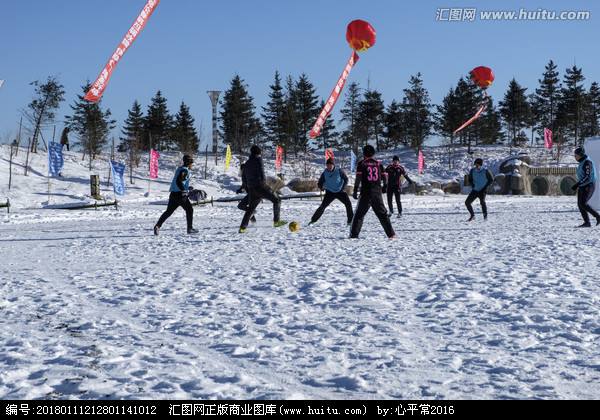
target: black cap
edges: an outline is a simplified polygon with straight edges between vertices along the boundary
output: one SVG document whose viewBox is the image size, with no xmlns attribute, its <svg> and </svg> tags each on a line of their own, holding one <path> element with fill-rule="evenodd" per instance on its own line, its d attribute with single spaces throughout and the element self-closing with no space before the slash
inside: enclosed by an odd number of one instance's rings
<svg viewBox="0 0 600 420">
<path fill-rule="evenodd" d="M 334 162 L 333 158 L 328 158 L 326 162 L 326 164 L 334 164 Z"/>
<path fill-rule="evenodd" d="M 375 154 L 375 150 L 373 146 L 368 144 L 363 147 L 363 155 L 366 157 L 371 157 Z"/>
<path fill-rule="evenodd" d="M 574 154 L 576 155 L 583 156 L 585 155 L 585 149 L 583 147 L 579 146 L 574 150 Z"/>
<path fill-rule="evenodd" d="M 398 156 L 396 155 L 394 155 L 392 160 L 394 161 L 398 161 L 400 160 Z"/>
<path fill-rule="evenodd" d="M 475 158 L 474 165 L 483 165 L 483 160 L 481 158 L 477 158 L 476 160 Z"/>
<path fill-rule="evenodd" d="M 261 150 L 259 146 L 255 145 L 253 145 L 250 150 L 251 154 L 256 156 L 261 154 Z"/>
<path fill-rule="evenodd" d="M 192 157 L 191 156 L 186 154 L 186 155 L 183 156 L 183 162 L 184 166 L 186 166 L 194 162 Z"/>
</svg>

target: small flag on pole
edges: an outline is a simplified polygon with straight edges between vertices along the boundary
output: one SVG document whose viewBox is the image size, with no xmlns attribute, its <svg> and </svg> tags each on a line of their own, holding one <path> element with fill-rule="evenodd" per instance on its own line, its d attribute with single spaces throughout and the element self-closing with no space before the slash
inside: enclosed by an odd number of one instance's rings
<svg viewBox="0 0 600 420">
<path fill-rule="evenodd" d="M 544 139 L 545 147 L 548 149 L 552 149 L 553 145 L 553 133 L 550 129 L 546 128 L 544 128 Z"/>
<path fill-rule="evenodd" d="M 158 177 L 159 165 L 159 159 L 160 155 L 158 151 L 151 149 L 150 154 L 150 174 L 149 174 L 151 179 L 157 179 Z"/>
<path fill-rule="evenodd" d="M 225 164 L 225 170 L 227 171 L 230 165 L 230 163 L 232 156 L 231 148 L 229 144 L 228 143 L 226 151 Z"/>
<path fill-rule="evenodd" d="M 58 176 L 62 170 L 64 162 L 62 151 L 62 145 L 54 142 L 50 142 L 48 149 L 48 172 L 50 176 Z"/>
<path fill-rule="evenodd" d="M 284 150 L 282 146 L 277 146 L 276 151 L 275 167 L 277 171 L 281 171 L 283 160 L 283 158 Z"/>
<path fill-rule="evenodd" d="M 113 179 L 113 187 L 115 195 L 125 195 L 125 181 L 124 183 L 125 164 L 111 160 L 110 159 L 110 164 L 112 169 Z"/>
<path fill-rule="evenodd" d="M 425 163 L 424 160 L 424 156 L 421 150 L 419 150 L 418 157 L 418 170 L 419 174 L 423 174 L 424 170 Z"/>
<path fill-rule="evenodd" d="M 332 149 L 330 148 L 325 150 L 325 160 L 327 161 L 329 158 L 334 159 L 334 154 Z"/>
</svg>

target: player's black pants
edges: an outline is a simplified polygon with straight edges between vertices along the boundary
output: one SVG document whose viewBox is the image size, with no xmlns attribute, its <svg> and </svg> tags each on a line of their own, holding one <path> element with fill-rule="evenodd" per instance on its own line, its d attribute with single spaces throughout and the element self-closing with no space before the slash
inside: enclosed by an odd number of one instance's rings
<svg viewBox="0 0 600 420">
<path fill-rule="evenodd" d="M 366 191 L 361 193 L 352 223 L 351 232 L 351 238 L 358 238 L 362 227 L 364 217 L 371 206 L 384 229 L 387 236 L 392 238 L 395 234 L 395 233 L 391 224 L 382 196 L 381 189 L 376 188 L 370 191 Z"/>
<path fill-rule="evenodd" d="M 281 199 L 275 194 L 264 184 L 256 187 L 250 188 L 248 190 L 249 203 L 245 213 L 240 228 L 246 228 L 253 213 L 263 197 L 273 203 L 273 219 L 275 223 L 280 220 L 280 209 Z"/>
<path fill-rule="evenodd" d="M 180 192 L 171 192 L 169 198 L 167 209 L 161 216 L 156 225 L 160 228 L 165 221 L 171 216 L 176 209 L 180 206 L 186 211 L 187 228 L 190 229 L 193 227 L 193 209 L 192 205 L 187 196 Z"/>
<path fill-rule="evenodd" d="M 325 195 L 321 204 L 312 217 L 311 220 L 312 223 L 317 222 L 322 215 L 325 210 L 333 201 L 337 199 L 341 201 L 344 205 L 346 209 L 348 223 L 351 223 L 353 218 L 353 211 L 351 203 L 347 193 L 342 190 L 342 191 L 335 193 L 334 192 L 326 191 Z"/>
<path fill-rule="evenodd" d="M 485 199 L 486 195 L 485 189 L 481 191 L 471 191 L 466 200 L 465 204 L 471 216 L 475 215 L 472 205 L 475 199 L 479 198 L 482 210 L 483 216 L 487 218 L 487 207 Z"/>
<path fill-rule="evenodd" d="M 588 213 L 598 219 L 600 216 L 588 203 L 595 191 L 595 186 L 592 184 L 591 184 L 578 188 L 577 192 L 578 206 L 584 222 L 589 223 L 590 221 Z"/>
<path fill-rule="evenodd" d="M 393 213 L 393 197 L 395 197 L 396 202 L 399 214 L 402 214 L 402 210 L 401 197 L 400 198 L 401 193 L 399 189 L 392 189 L 388 187 L 387 192 L 387 196 L 389 211 L 391 213 Z"/>
</svg>

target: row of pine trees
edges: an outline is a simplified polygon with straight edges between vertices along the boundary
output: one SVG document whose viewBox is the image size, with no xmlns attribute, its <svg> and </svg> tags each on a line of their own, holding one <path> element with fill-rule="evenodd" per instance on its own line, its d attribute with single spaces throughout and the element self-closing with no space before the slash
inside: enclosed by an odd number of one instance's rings
<svg viewBox="0 0 600 420">
<path fill-rule="evenodd" d="M 301 74 L 296 80 L 288 75 L 284 81 L 277 71 L 269 88 L 268 101 L 258 112 L 247 86 L 239 75 L 234 76 L 221 99 L 220 122 L 221 143 L 229 144 L 234 152 L 245 153 L 253 143 L 268 148 L 281 144 L 287 154 L 297 155 L 309 150 L 328 148 L 357 151 L 368 142 L 380 149 L 396 148 L 401 144 L 418 150 L 429 136 L 438 135 L 449 145 L 506 144 L 517 145 L 542 140 L 544 127 L 554 132 L 554 141 L 560 144 L 580 144 L 584 138 L 600 134 L 600 87 L 594 81 L 586 91 L 582 69 L 575 66 L 566 69 L 561 83 L 556 64 L 551 60 L 546 66 L 537 88 L 529 94 L 513 77 L 501 101 L 496 105 L 492 99 L 482 117 L 454 137 L 453 131 L 475 113 L 484 100 L 484 92 L 462 76 L 438 105 L 433 105 L 420 72 L 411 77 L 400 101 L 394 99 L 386 106 L 379 91 L 368 87 L 364 89 L 356 82 L 348 83 L 339 106 L 340 119 L 336 124 L 332 115 L 328 118 L 318 139 L 310 139 L 308 134 L 324 103 L 306 74 Z M 138 154 L 151 148 L 193 153 L 198 151 L 200 140 L 189 107 L 182 101 L 175 116 L 169 111 L 166 98 L 158 90 L 143 114 L 141 104 L 135 100 L 122 127 L 118 151 L 130 153 L 132 159 L 139 160 Z M 90 103 L 82 99 L 89 87 L 87 83 L 71 106 L 72 114 L 66 117 L 66 127 L 84 152 L 92 159 L 108 145 L 110 134 L 116 123 L 108 109 L 102 110 L 102 102 Z M 63 86 L 51 76 L 46 83 L 34 82 L 36 96 L 23 112 L 29 124 L 32 151 L 36 151 L 42 129 L 53 122 L 56 110 L 64 99 Z"/>
</svg>

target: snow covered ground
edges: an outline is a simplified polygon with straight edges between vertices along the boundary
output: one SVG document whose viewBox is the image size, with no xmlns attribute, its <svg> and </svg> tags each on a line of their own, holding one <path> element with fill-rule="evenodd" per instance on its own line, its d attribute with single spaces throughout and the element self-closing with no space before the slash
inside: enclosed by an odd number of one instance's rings
<svg viewBox="0 0 600 420">
<path fill-rule="evenodd" d="M 143 398 L 392 399 L 433 398 L 600 398 L 600 286 L 598 280 L 600 253 L 600 229 L 572 229 L 580 221 L 573 198 L 489 197 L 490 221 L 465 224 L 464 196 L 428 197 L 404 196 L 405 217 L 393 220 L 399 240 L 388 241 L 372 212 L 368 214 L 360 240 L 348 240 L 343 206 L 333 203 L 318 224 L 294 234 L 284 228 L 272 229 L 270 205 L 261 205 L 256 226 L 243 236 L 236 232 L 242 213 L 231 204 L 194 209 L 198 236 L 184 235 L 184 213 L 179 209 L 155 238 L 150 229 L 165 207 L 127 204 L 121 210 L 75 211 L 24 210 L 0 219 L 2 278 L 0 285 L 0 398 Z M 319 201 L 284 201 L 282 215 L 289 220 L 308 221 Z"/>
</svg>

